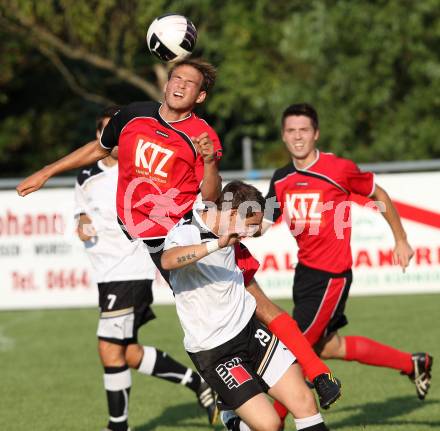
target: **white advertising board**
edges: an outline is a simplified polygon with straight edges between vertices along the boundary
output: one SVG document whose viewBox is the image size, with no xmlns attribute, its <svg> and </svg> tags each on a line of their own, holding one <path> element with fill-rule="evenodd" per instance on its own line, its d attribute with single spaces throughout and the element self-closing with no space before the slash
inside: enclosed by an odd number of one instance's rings
<svg viewBox="0 0 440 431">
<path fill-rule="evenodd" d="M 61 188 L 59 189 L 43 189 L 24 198 L 18 196 L 15 191 L 0 191 L 0 309 L 51 308 L 93 306 L 98 305 L 98 295 L 96 286 L 92 280 L 89 262 L 82 243 L 76 236 L 73 216 L 74 188 Z M 164 282 L 154 285 L 154 295 L 158 303 L 168 303 L 173 301 L 172 292 Z"/>
<path fill-rule="evenodd" d="M 15 191 L 0 191 L 0 309 L 13 309 L 92 306 L 97 306 L 97 290 L 91 279 L 89 264 L 81 243 L 76 237 L 73 216 L 73 188 L 41 190 L 24 198 L 19 197 Z M 380 214 L 357 204 L 353 204 L 353 232 L 352 237 L 354 281 L 351 294 L 395 294 L 425 292 L 440 292 L 440 194 L 437 189 L 440 185 L 440 173 L 413 173 L 401 174 L 377 175 L 376 182 L 387 190 L 399 210 L 410 241 L 415 251 L 415 257 L 404 275 L 398 266 L 392 265 L 391 254 L 393 239 L 387 224 Z M 271 297 L 290 297 L 297 249 L 295 241 L 286 227 L 281 223 L 272 227 L 263 237 L 246 241 L 248 246 L 261 265 L 257 278 L 264 289 Z M 172 293 L 165 283 L 158 281 L 154 287 L 155 303 L 173 303 Z M 262 192 L 267 193 L 269 181 L 252 181 Z"/>
</svg>

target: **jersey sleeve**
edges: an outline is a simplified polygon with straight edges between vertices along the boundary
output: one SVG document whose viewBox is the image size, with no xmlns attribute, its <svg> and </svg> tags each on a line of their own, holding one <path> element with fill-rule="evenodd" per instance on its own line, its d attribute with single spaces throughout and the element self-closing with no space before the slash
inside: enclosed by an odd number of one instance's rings
<svg viewBox="0 0 440 431">
<path fill-rule="evenodd" d="M 209 136 L 213 143 L 217 162 L 218 165 L 222 155 L 222 148 L 220 140 L 218 136 L 214 130 L 210 126 L 207 131 Z M 200 154 L 197 154 L 195 166 L 195 172 L 197 180 L 199 184 L 202 182 L 204 173 L 204 164 L 203 159 Z"/>
<path fill-rule="evenodd" d="M 251 281 L 258 270 L 260 265 L 258 261 L 254 258 L 246 246 L 241 243 L 237 243 L 239 244 L 235 244 L 235 257 L 237 266 L 241 269 L 243 275 L 244 281 L 244 285 L 247 286 Z"/>
<path fill-rule="evenodd" d="M 125 107 L 116 113 L 115 113 L 101 133 L 100 142 L 101 146 L 107 150 L 111 150 L 118 145 L 118 142 L 120 134 L 127 121 L 126 122 L 127 114 L 127 108 Z"/>
<path fill-rule="evenodd" d="M 164 251 L 175 247 L 192 245 L 201 243 L 200 232 L 195 226 L 191 225 L 178 225 L 171 229 L 165 239 L 164 246 Z"/>
<path fill-rule="evenodd" d="M 275 173 L 270 182 L 269 190 L 266 196 L 266 203 L 264 215 L 264 220 L 273 223 L 281 216 L 281 205 L 276 195 L 275 184 Z"/>
<path fill-rule="evenodd" d="M 345 183 L 348 190 L 352 193 L 358 194 L 362 196 L 370 197 L 374 192 L 375 188 L 374 175 L 372 172 L 367 171 L 363 172 L 355 163 L 349 160 L 345 160 L 346 165 L 344 169 L 345 175 Z"/>
</svg>

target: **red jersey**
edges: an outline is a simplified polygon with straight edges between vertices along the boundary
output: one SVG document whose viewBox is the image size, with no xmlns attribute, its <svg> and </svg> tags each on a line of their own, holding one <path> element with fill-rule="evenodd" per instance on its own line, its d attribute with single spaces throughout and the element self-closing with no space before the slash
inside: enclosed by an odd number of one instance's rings
<svg viewBox="0 0 440 431">
<path fill-rule="evenodd" d="M 254 277 L 259 268 L 260 264 L 252 255 L 248 249 L 244 244 L 240 243 L 236 243 L 234 246 L 235 256 L 236 265 L 239 267 L 243 274 L 244 286 L 248 286 Z"/>
<path fill-rule="evenodd" d="M 282 214 L 298 244 L 298 261 L 309 267 L 333 273 L 341 273 L 351 268 L 352 260 L 350 243 L 351 233 L 350 210 L 349 194 L 354 193 L 370 197 L 374 191 L 374 175 L 370 172 L 361 172 L 356 164 L 349 160 L 338 157 L 330 153 L 323 153 L 318 151 L 315 161 L 304 169 L 298 169 L 291 163 L 275 171 L 271 181 L 267 199 L 275 199 L 279 207 L 273 211 L 273 215 L 264 215 L 270 221 L 276 221 Z"/>
<path fill-rule="evenodd" d="M 221 144 L 215 131 L 203 120 L 192 113 L 184 119 L 173 122 L 164 121 L 159 112 L 160 104 L 156 102 L 141 102 L 128 105 L 115 114 L 103 131 L 100 145 L 109 150 L 118 145 L 119 173 L 116 206 L 119 221 L 131 238 L 163 238 L 167 233 L 192 206 L 199 191 L 199 187 L 203 177 L 203 159 L 197 152 L 190 138 L 199 136 L 202 132 L 207 132 L 214 145 L 218 159 L 221 155 Z"/>
</svg>

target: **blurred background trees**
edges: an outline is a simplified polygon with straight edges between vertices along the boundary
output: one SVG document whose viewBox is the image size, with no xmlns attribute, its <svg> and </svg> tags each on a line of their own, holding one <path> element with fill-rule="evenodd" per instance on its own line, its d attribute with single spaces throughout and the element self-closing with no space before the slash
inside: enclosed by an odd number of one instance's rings
<svg viewBox="0 0 440 431">
<path fill-rule="evenodd" d="M 95 116 L 105 106 L 112 103 L 125 104 L 136 100 L 159 99 L 168 69 L 147 52 L 145 37 L 148 25 L 156 16 L 169 12 L 181 13 L 191 18 L 200 32 L 195 56 L 202 56 L 217 66 L 219 71 L 217 84 L 206 105 L 199 110 L 218 131 L 226 151 L 221 169 L 241 169 L 241 139 L 250 136 L 254 144 L 254 163 L 257 168 L 275 167 L 285 162 L 286 155 L 279 137 L 279 118 L 284 108 L 291 103 L 307 101 L 317 106 L 321 119 L 321 148 L 364 162 L 440 158 L 440 0 L 372 0 L 367 2 L 354 0 L 223 0 L 180 0 L 0 0 L 0 176 L 22 176 L 94 138 Z"/>
</svg>

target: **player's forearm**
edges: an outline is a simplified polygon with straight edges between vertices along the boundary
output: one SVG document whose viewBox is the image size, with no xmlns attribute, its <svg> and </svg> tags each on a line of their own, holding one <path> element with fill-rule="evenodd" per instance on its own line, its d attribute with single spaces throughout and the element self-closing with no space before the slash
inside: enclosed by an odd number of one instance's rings
<svg viewBox="0 0 440 431">
<path fill-rule="evenodd" d="M 397 242 L 402 241 L 406 241 L 407 237 L 406 233 L 404 229 L 399 215 L 395 207 L 386 191 L 379 186 L 377 184 L 372 197 L 373 200 L 383 203 L 383 209 L 382 214 L 385 219 L 389 225 L 392 231 L 396 243 Z"/>
<path fill-rule="evenodd" d="M 201 195 L 203 201 L 208 202 L 215 202 L 220 195 L 221 189 L 221 178 L 218 171 L 218 166 L 216 161 L 204 163 L 204 174 L 202 184 L 200 188 Z"/>
<path fill-rule="evenodd" d="M 17 185 L 16 190 L 20 196 L 25 196 L 40 189 L 49 178 L 62 172 L 91 164 L 103 158 L 108 155 L 108 151 L 101 147 L 98 141 L 92 141 L 75 151 L 38 171 L 26 178 Z"/>
<path fill-rule="evenodd" d="M 92 164 L 108 155 L 110 152 L 102 147 L 96 139 L 86 144 L 64 157 L 49 165 L 44 168 L 51 177 L 63 172 Z"/>
<path fill-rule="evenodd" d="M 207 243 L 203 244 L 198 244 L 186 246 L 182 246 L 174 247 L 170 249 L 163 252 L 161 259 L 161 264 L 164 270 L 172 270 L 181 268 L 188 265 L 196 262 L 209 254 Z"/>
<path fill-rule="evenodd" d="M 247 291 L 255 298 L 257 306 L 256 309 L 256 315 L 257 319 L 267 326 L 274 319 L 285 311 L 272 302 L 270 300 L 265 294 L 259 286 L 255 279 L 252 279 L 250 283 L 246 287 Z"/>
</svg>

